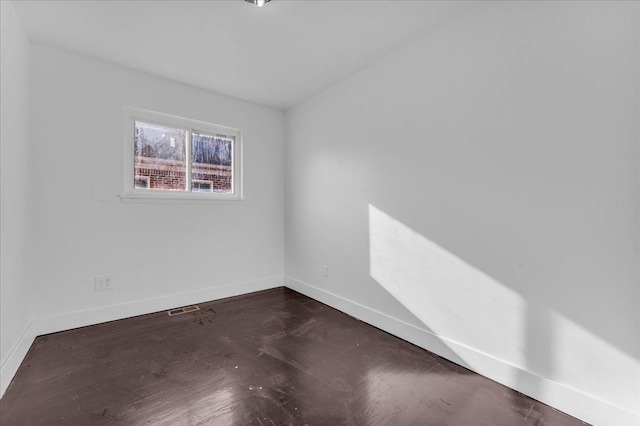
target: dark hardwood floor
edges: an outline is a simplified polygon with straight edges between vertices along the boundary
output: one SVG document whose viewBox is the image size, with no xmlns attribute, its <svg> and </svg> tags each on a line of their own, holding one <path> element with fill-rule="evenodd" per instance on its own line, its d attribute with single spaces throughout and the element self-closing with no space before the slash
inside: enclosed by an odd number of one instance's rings
<svg viewBox="0 0 640 426">
<path fill-rule="evenodd" d="M 202 304 L 198 312 L 170 317 L 163 312 L 38 337 L 0 403 L 0 421 L 1 425 L 232 425 L 527 425 L 583 425 L 580 421 L 532 399 L 293 291 L 281 288 Z"/>
</svg>

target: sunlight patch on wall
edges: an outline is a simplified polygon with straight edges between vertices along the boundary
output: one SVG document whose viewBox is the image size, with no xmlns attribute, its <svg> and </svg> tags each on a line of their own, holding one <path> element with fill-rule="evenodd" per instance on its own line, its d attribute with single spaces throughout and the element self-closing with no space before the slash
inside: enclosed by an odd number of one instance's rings
<svg viewBox="0 0 640 426">
<path fill-rule="evenodd" d="M 567 384 L 578 389 L 589 389 L 588 393 L 595 394 L 615 406 L 633 413 L 637 416 L 640 414 L 640 361 L 569 319 L 555 312 L 550 312 L 550 321 L 556 334 L 561 338 L 557 339 L 553 347 L 552 353 L 554 365 L 554 381 Z M 607 367 L 606 375 L 601 372 L 602 368 L 606 363 Z M 626 390 L 621 394 L 620 389 Z"/>
<path fill-rule="evenodd" d="M 554 382 L 601 400 L 630 413 L 638 413 L 640 361 L 561 314 L 526 300 L 522 296 L 374 206 L 369 204 L 370 276 L 442 340 L 458 344 L 550 380 L 549 382 L 532 381 L 525 375 L 512 377 L 508 384 L 541 398 L 562 399 Z M 483 366 L 465 359 L 472 370 L 483 372 Z M 483 373 L 491 375 L 491 370 Z M 606 371 L 601 368 L 606 364 Z"/>
<path fill-rule="evenodd" d="M 369 204 L 370 271 L 370 275 L 430 329 L 438 335 L 521 366 L 526 366 L 526 340 L 522 334 L 525 329 L 526 303 L 519 294 L 506 287 L 374 206 Z"/>
</svg>

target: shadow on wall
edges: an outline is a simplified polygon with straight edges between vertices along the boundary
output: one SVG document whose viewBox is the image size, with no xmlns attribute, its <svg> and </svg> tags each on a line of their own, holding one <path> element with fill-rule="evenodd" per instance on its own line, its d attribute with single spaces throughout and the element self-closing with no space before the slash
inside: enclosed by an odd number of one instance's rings
<svg viewBox="0 0 640 426">
<path fill-rule="evenodd" d="M 629 383 L 629 375 L 638 369 L 637 361 L 625 353 L 561 315 L 531 301 L 441 247 L 422 235 L 374 206 L 369 204 L 370 275 L 422 323 L 443 342 L 470 348 L 517 367 L 509 381 L 528 393 L 545 392 L 529 373 L 583 390 L 597 390 L 601 398 L 614 397 L 621 383 Z M 608 368 L 606 375 L 599 377 L 593 368 L 604 363 L 615 366 L 612 373 Z M 629 392 L 629 401 L 617 401 L 628 407 L 633 405 L 634 392 Z M 480 370 L 473 360 L 463 360 L 465 365 L 476 371 Z"/>
</svg>

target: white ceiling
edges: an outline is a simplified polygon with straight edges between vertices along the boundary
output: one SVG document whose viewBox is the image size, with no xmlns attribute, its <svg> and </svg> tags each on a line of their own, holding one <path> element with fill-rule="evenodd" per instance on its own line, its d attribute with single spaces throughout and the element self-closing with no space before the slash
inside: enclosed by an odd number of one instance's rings
<svg viewBox="0 0 640 426">
<path fill-rule="evenodd" d="M 242 0 L 184 1 L 46 1 L 13 1 L 16 9 L 31 41 L 50 45 L 264 105 L 284 110 L 330 86 L 425 32 L 430 28 L 470 7 L 470 3 L 453 1 L 357 0 L 273 0 L 261 9 Z"/>
</svg>

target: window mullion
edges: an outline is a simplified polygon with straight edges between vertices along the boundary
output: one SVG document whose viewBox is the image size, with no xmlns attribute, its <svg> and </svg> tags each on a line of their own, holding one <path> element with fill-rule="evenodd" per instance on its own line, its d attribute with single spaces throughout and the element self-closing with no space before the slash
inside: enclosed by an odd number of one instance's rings
<svg viewBox="0 0 640 426">
<path fill-rule="evenodd" d="M 193 133 L 191 130 L 187 130 L 186 156 L 187 161 L 186 162 L 186 180 L 185 178 L 186 184 L 186 191 L 191 193 L 192 185 L 192 162 L 193 160 L 192 155 Z"/>
</svg>

